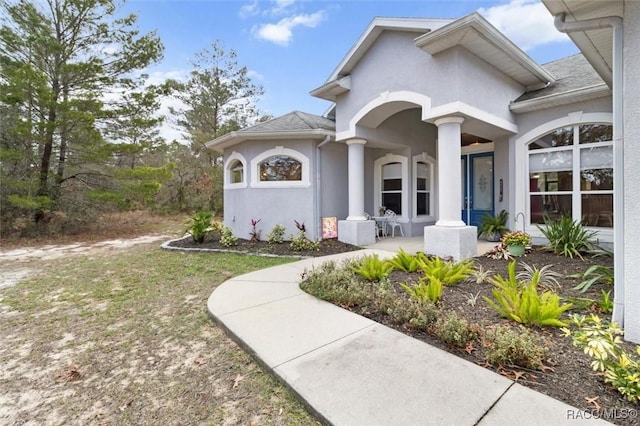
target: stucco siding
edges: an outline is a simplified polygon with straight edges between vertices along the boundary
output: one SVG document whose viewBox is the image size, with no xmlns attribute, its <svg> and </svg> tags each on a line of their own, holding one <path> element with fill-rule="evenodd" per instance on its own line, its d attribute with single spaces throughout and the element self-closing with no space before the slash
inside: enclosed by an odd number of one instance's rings
<svg viewBox="0 0 640 426">
<path fill-rule="evenodd" d="M 625 338 L 640 343 L 640 269 L 636 267 L 640 262 L 640 227 L 638 223 L 638 215 L 640 211 L 640 193 L 637 189 L 637 185 L 640 180 L 640 110 L 640 87 L 638 83 L 638 72 L 640 66 L 640 2 L 628 1 L 625 5 L 624 28 L 624 136 L 624 205 L 624 259 L 625 305 L 624 310 L 625 324 Z"/>
<path fill-rule="evenodd" d="M 433 56 L 416 47 L 414 41 L 415 34 L 385 31 L 351 72 L 351 90 L 338 97 L 336 115 L 337 132 L 349 130 L 349 120 L 369 102 L 385 92 L 408 91 L 419 93 L 430 97 L 433 108 L 453 102 L 461 102 L 480 109 L 507 121 L 513 121 L 513 116 L 508 107 L 510 101 L 514 100 L 524 92 L 524 88 L 501 72 L 462 47 L 456 47 Z"/>
<path fill-rule="evenodd" d="M 612 113 L 612 105 L 610 97 L 604 97 L 596 100 L 549 108 L 532 112 L 517 115 L 518 135 L 522 135 L 539 126 L 557 119 L 566 117 L 570 114 L 579 112 L 586 113 Z"/>
<path fill-rule="evenodd" d="M 333 142 L 326 145 L 320 148 L 321 175 L 321 195 L 320 200 L 322 217 L 336 217 L 341 220 L 348 216 L 348 156 L 346 144 Z"/>
<path fill-rule="evenodd" d="M 247 239 L 251 229 L 250 220 L 262 219 L 257 228 L 262 231 L 262 239 L 266 239 L 267 233 L 271 231 L 276 224 L 283 224 L 287 229 L 286 238 L 298 232 L 295 226 L 294 220 L 305 223 L 308 237 L 314 239 L 318 237 L 315 219 L 314 201 L 315 197 L 315 141 L 310 140 L 274 141 L 250 141 L 239 144 L 224 152 L 224 161 L 234 152 L 243 155 L 247 162 L 245 177 L 247 184 L 246 188 L 224 189 L 224 224 L 232 228 L 235 236 Z M 281 146 L 300 153 L 308 158 L 309 177 L 310 181 L 308 186 L 302 187 L 260 188 L 252 187 L 252 180 L 257 177 L 257 170 L 251 167 L 251 161 L 263 153 Z"/>
</svg>

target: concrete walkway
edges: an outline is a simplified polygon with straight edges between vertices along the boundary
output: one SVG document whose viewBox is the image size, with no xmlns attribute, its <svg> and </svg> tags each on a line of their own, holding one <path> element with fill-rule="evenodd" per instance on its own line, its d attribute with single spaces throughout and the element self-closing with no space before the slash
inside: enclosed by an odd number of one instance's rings
<svg viewBox="0 0 640 426">
<path fill-rule="evenodd" d="M 608 424 L 561 402 L 539 393 L 481 367 L 389 328 L 309 295 L 298 289 L 302 273 L 327 261 L 375 253 L 384 258 L 394 256 L 390 251 L 368 249 L 361 251 L 305 260 L 257 271 L 231 279 L 217 288 L 208 299 L 208 312 L 218 324 L 247 351 L 285 383 L 305 403 L 309 410 L 325 423 L 337 425 L 454 425 L 459 426 L 546 425 Z"/>
</svg>

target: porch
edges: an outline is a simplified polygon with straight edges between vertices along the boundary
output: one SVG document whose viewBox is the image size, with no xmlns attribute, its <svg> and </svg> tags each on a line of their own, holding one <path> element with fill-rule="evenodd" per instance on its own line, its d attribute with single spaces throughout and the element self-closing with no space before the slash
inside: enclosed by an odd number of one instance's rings
<svg viewBox="0 0 640 426">
<path fill-rule="evenodd" d="M 420 251 L 424 251 L 424 236 L 416 236 L 414 237 L 396 237 L 394 238 L 388 237 L 378 240 L 373 244 L 364 246 L 364 248 L 371 249 L 385 250 L 386 251 L 397 252 L 401 249 L 408 253 L 412 254 Z M 484 240 L 477 240 L 477 256 L 483 255 L 491 250 L 497 243 L 488 242 Z"/>
</svg>

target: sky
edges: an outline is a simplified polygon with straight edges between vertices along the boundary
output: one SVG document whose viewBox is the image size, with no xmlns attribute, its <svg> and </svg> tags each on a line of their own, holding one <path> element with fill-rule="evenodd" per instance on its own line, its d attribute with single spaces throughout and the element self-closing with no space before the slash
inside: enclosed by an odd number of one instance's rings
<svg viewBox="0 0 640 426">
<path fill-rule="evenodd" d="M 265 93 L 257 104 L 263 113 L 278 116 L 296 110 L 321 115 L 331 106 L 330 102 L 309 96 L 309 92 L 322 85 L 375 17 L 459 18 L 477 11 L 537 62 L 541 64 L 579 52 L 567 36 L 554 29 L 552 16 L 539 0 L 274 0 L 129 0 L 124 6 L 122 12 L 138 14 L 138 26 L 141 32 L 156 31 L 165 46 L 164 59 L 145 70 L 151 77 L 152 82 L 160 82 L 167 78 L 186 79 L 192 68 L 191 62 L 196 54 L 218 40 L 225 48 L 236 50 L 239 66 L 246 66 L 254 83 L 262 85 Z M 183 139 L 168 119 L 160 133 L 169 140 Z M 166 114 L 173 101 L 168 99 L 163 102 L 162 113 Z"/>
</svg>

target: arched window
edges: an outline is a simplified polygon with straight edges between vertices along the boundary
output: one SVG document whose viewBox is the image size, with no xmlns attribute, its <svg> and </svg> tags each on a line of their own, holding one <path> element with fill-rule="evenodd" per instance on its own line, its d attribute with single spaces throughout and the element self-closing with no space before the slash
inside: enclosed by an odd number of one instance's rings
<svg viewBox="0 0 640 426">
<path fill-rule="evenodd" d="M 407 157 L 391 154 L 385 156 L 374 161 L 374 172 L 375 210 L 383 205 L 386 209 L 393 210 L 397 215 L 406 219 L 409 215 L 408 208 L 408 165 Z"/>
<path fill-rule="evenodd" d="M 264 152 L 255 157 L 251 162 L 251 187 L 280 187 L 284 188 L 293 187 L 306 187 L 310 186 L 310 179 L 309 160 L 305 155 L 295 150 L 280 146 Z"/>
<path fill-rule="evenodd" d="M 266 159 L 259 164 L 259 171 L 260 181 L 302 181 L 302 163 L 291 156 L 277 155 Z"/>
<path fill-rule="evenodd" d="M 224 189 L 229 189 L 244 188 L 247 186 L 246 173 L 245 175 L 246 167 L 246 160 L 242 155 L 234 151 L 226 160 L 224 170 L 225 170 L 224 177 Z"/>
<path fill-rule="evenodd" d="M 556 129 L 533 141 L 527 145 L 529 204 L 529 215 L 531 224 L 543 224 L 545 218 L 556 219 L 562 216 L 568 216 L 583 222 L 586 226 L 606 228 L 613 228 L 613 153 L 612 128 L 611 124 L 587 123 L 567 126 Z"/>
<path fill-rule="evenodd" d="M 413 216 L 414 220 L 419 219 L 429 220 L 435 217 L 434 194 L 435 160 L 424 153 L 413 157 L 413 172 L 414 180 L 413 203 Z"/>
</svg>

